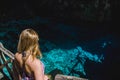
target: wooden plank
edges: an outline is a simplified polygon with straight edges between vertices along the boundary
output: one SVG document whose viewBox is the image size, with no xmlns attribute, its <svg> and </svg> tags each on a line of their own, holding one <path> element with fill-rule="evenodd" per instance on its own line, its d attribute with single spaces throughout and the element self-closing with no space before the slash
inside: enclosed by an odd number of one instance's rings
<svg viewBox="0 0 120 80">
<path fill-rule="evenodd" d="M 88 79 L 76 77 L 75 76 L 71 76 L 59 74 L 58 74 L 55 76 L 55 80 L 88 80 Z"/>
</svg>

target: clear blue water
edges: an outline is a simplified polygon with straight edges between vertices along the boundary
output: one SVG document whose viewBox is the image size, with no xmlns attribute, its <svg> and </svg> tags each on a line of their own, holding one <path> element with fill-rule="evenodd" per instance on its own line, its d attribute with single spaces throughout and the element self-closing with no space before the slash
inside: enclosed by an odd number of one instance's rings
<svg viewBox="0 0 120 80">
<path fill-rule="evenodd" d="M 44 39 L 40 38 L 44 41 L 43 42 L 41 41 L 41 47 L 40 45 L 43 54 L 43 58 L 41 59 L 45 66 L 45 73 L 48 74 L 56 69 L 61 71 L 63 74 L 68 75 L 76 76 L 81 77 L 91 78 L 91 75 L 94 79 L 95 78 L 98 80 L 96 75 L 92 74 L 90 74 L 92 71 L 92 67 L 91 69 L 90 67 L 91 71 L 88 73 L 87 69 L 92 65 L 86 66 L 87 63 L 88 65 L 91 61 L 93 66 L 94 64 L 94 68 L 100 68 L 98 67 L 104 64 L 108 53 L 106 53 L 107 47 L 114 47 L 117 43 L 114 39 L 113 35 L 109 34 L 109 35 L 93 39 L 94 40 L 80 42 L 75 40 L 69 40 L 68 38 L 68 41 L 64 42 L 60 38 L 62 37 L 58 36 L 57 38 L 60 37 L 59 39 L 53 38 L 57 40 L 51 41 L 50 37 Z M 5 27 L 0 28 L 0 42 L 2 42 L 6 48 L 13 52 L 13 53 L 16 52 L 16 48 L 18 40 L 18 38 L 13 39 L 17 34 L 17 37 L 19 32 L 20 34 L 20 30 L 28 27 L 20 27 L 22 28 L 16 27 L 18 24 L 22 26 L 29 25 L 36 26 L 34 25 L 43 24 L 47 24 L 50 29 L 50 27 L 52 25 L 49 25 L 50 21 L 46 20 L 41 19 L 43 18 L 35 18 L 33 19 L 27 20 L 23 20 L 15 21 L 17 20 L 10 21 L 6 23 L 0 23 L 0 26 L 5 26 Z M 68 34 L 71 34 L 71 36 L 76 36 L 77 33 L 74 31 L 78 31 L 71 27 L 70 25 L 70 29 L 67 29 L 68 25 L 60 24 L 55 25 L 58 26 L 58 29 L 61 29 L 61 32 Z M 5 68 L 3 69 L 6 75 L 10 77 L 6 69 Z M 42 31 L 38 29 L 40 28 L 38 27 L 34 27 L 37 31 Z M 67 27 L 62 30 L 61 25 L 62 26 Z M 13 32 L 14 34 L 14 35 L 7 33 L 9 32 Z M 9 25 L 15 27 L 10 28 L 9 27 L 8 29 Z M 82 37 L 85 35 L 83 34 L 82 33 L 80 37 Z M 45 34 L 40 32 L 39 32 L 41 34 Z M 99 71 L 98 73 L 95 74 L 99 74 Z M 57 30 L 56 27 L 55 30 Z M 55 41 L 57 42 L 54 42 Z M 58 43 L 60 44 L 57 44 Z"/>
</svg>

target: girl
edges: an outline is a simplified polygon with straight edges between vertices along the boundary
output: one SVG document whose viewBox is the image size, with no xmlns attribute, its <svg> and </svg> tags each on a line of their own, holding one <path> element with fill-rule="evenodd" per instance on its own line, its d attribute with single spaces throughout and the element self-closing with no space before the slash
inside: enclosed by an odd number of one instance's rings
<svg viewBox="0 0 120 80">
<path fill-rule="evenodd" d="M 17 53 L 15 55 L 15 59 L 18 64 L 19 69 L 20 73 L 18 74 L 19 76 L 19 80 L 49 80 L 48 78 L 44 73 L 44 64 L 40 61 L 41 60 L 36 57 L 40 56 L 41 57 L 42 55 L 39 48 L 39 42 L 38 44 L 39 38 L 37 32 L 32 29 L 26 29 L 22 31 L 20 35 L 17 49 Z"/>
</svg>

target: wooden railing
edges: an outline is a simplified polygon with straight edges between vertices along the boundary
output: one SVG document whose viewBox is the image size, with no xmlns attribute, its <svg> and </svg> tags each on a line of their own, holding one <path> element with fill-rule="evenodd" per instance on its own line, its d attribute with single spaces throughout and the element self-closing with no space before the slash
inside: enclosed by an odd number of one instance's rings
<svg viewBox="0 0 120 80">
<path fill-rule="evenodd" d="M 5 77 L 6 79 L 4 80 L 10 80 L 11 79 L 12 80 L 13 80 L 14 75 L 14 71 L 12 69 L 9 65 L 10 62 L 12 65 L 14 58 L 14 54 L 3 46 L 3 45 L 0 41 L 0 80 L 1 80 L 1 78 Z M 88 79 L 76 77 L 74 76 L 70 76 L 59 74 L 57 74 L 54 79 L 55 80 L 88 80 Z M 9 77 L 5 75 L 4 71 L 3 70 L 4 66 L 7 70 L 9 75 Z M 10 79 L 8 78 L 10 77 Z M 16 78 L 15 80 L 17 80 Z M 8 58 L 10 59 L 7 59 Z"/>
<path fill-rule="evenodd" d="M 6 68 L 8 72 L 8 73 L 12 79 L 12 69 L 9 64 L 10 62 L 11 64 L 14 59 L 14 54 L 3 46 L 3 45 L 0 41 L 0 73 L 1 71 L 0 76 L 1 74 L 0 78 L 3 78 L 1 76 L 8 78 L 7 77 L 9 76 L 6 76 L 3 70 L 3 68 Z M 7 58 L 8 58 L 8 59 L 7 60 Z"/>
</svg>

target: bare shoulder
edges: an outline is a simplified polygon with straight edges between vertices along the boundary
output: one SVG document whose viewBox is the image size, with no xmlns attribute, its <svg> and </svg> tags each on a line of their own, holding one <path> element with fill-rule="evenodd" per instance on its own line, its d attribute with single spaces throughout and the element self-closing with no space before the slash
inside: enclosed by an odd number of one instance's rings
<svg viewBox="0 0 120 80">
<path fill-rule="evenodd" d="M 33 71 L 37 69 L 40 69 L 42 66 L 41 61 L 39 59 L 35 58 L 30 64 L 29 62 L 29 65 Z"/>
<path fill-rule="evenodd" d="M 16 54 L 15 52 L 15 57 L 18 61 L 19 58 L 21 58 L 21 54 L 17 52 Z"/>
<path fill-rule="evenodd" d="M 15 54 L 15 58 L 17 58 L 19 54 L 17 51 Z"/>
<path fill-rule="evenodd" d="M 15 59 L 19 62 L 21 63 L 22 58 L 21 60 L 22 56 L 20 53 L 15 53 Z"/>
</svg>

